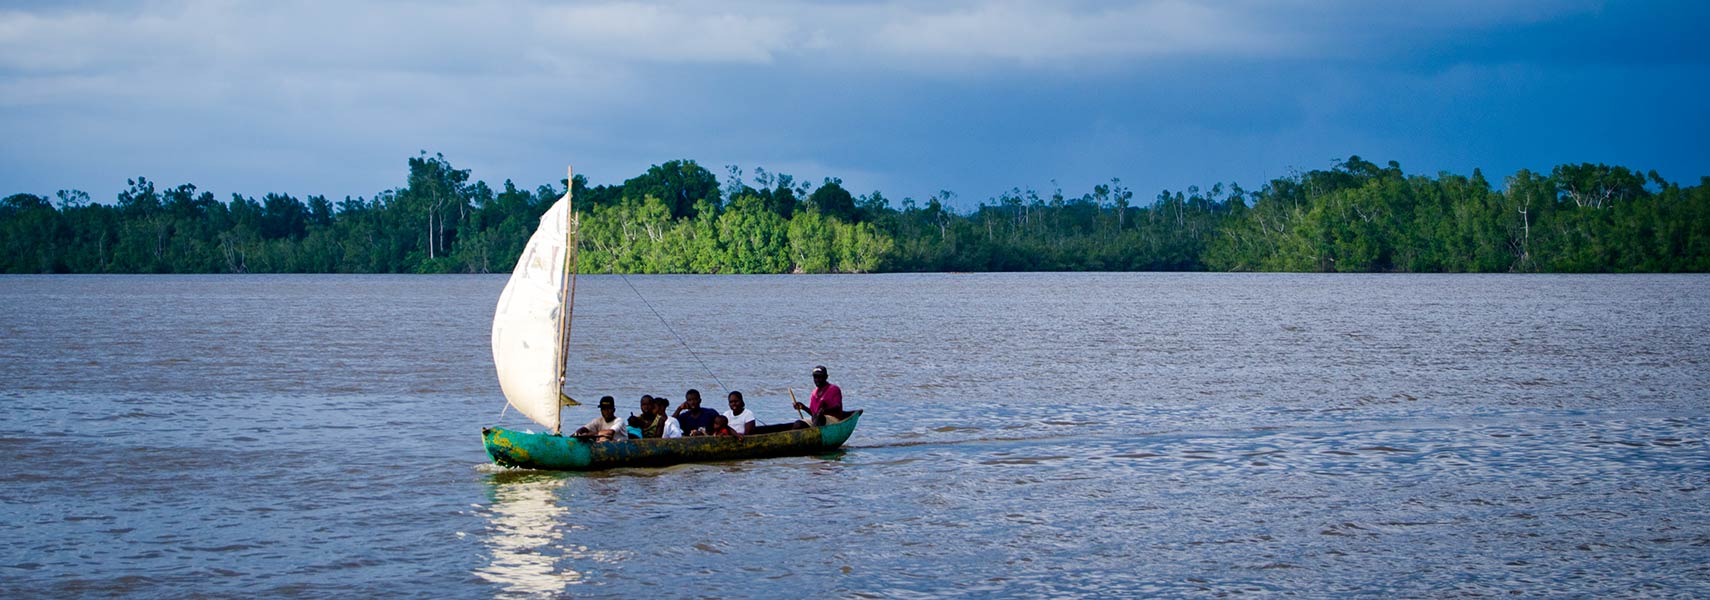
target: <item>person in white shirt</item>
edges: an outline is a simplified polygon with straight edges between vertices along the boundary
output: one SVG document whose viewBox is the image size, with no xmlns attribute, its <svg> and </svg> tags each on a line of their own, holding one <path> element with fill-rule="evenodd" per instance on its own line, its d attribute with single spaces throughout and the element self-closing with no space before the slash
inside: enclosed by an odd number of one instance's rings
<svg viewBox="0 0 1710 600">
<path fill-rule="evenodd" d="M 627 434 L 624 430 L 623 421 L 615 414 L 615 399 L 611 396 L 604 396 L 599 400 L 598 407 L 601 414 L 572 434 L 579 437 L 592 437 L 597 441 L 616 439 L 628 439 Z"/>
<path fill-rule="evenodd" d="M 661 396 L 654 396 L 654 401 L 657 414 L 664 417 L 664 421 L 661 438 L 679 438 L 683 437 L 683 432 L 677 419 L 670 416 L 668 411 L 670 404 L 669 400 Z"/>
<path fill-rule="evenodd" d="M 757 422 L 752 412 L 746 409 L 742 394 L 738 391 L 731 391 L 728 396 L 728 403 L 731 409 L 720 413 L 727 419 L 729 427 L 738 434 L 747 435 L 754 433 Z"/>
</svg>

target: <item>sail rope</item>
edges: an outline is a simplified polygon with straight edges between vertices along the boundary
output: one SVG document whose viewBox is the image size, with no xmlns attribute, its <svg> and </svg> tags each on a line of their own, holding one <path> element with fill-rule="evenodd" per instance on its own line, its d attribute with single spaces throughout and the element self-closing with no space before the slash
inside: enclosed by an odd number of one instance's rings
<svg viewBox="0 0 1710 600">
<path fill-rule="evenodd" d="M 728 396 L 729 391 L 713 372 L 706 364 L 671 326 L 669 322 L 663 317 L 628 279 L 623 273 L 615 273 L 630 287 L 649 309 L 672 334 L 683 347 L 700 365 Z"/>
<path fill-rule="evenodd" d="M 608 273 L 617 274 L 673 336 L 679 343 L 700 365 L 720 388 L 728 395 L 729 390 L 711 369 L 674 329 L 667 319 L 663 317 L 633 283 L 628 280 L 626 275 L 615 270 L 615 260 L 608 260 Z M 589 240 L 597 245 L 611 257 L 615 258 L 617 254 L 608 247 L 596 240 Z"/>
</svg>

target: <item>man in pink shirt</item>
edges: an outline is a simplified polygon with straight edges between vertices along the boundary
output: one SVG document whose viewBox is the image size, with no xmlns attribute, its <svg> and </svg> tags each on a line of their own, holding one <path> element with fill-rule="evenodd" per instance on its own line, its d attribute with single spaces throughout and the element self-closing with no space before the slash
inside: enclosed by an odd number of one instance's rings
<svg viewBox="0 0 1710 600">
<path fill-rule="evenodd" d="M 798 410 L 807 410 L 812 416 L 812 425 L 819 426 L 838 422 L 848 417 L 842 406 L 842 394 L 839 387 L 829 383 L 827 369 L 823 366 L 815 366 L 811 372 L 816 388 L 810 398 L 810 403 L 807 407 L 798 402 L 793 405 Z"/>
</svg>

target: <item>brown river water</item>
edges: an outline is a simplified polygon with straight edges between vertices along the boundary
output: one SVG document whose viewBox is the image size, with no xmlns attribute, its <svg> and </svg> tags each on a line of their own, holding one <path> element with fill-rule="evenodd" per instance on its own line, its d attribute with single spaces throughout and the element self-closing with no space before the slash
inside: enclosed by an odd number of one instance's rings
<svg viewBox="0 0 1710 600">
<path fill-rule="evenodd" d="M 505 276 L 0 276 L 0 597 L 729 597 L 1542 596 L 1710 597 L 1710 276 L 1629 276 L 1117 274 L 929 274 L 848 276 L 585 276 L 579 282 L 568 391 L 581 399 L 613 394 L 627 413 L 642 393 L 743 391 L 764 422 L 790 419 L 789 389 L 805 397 L 812 365 L 826 364 L 850 407 L 868 411 L 844 451 L 830 455 L 575 474 L 499 470 L 488 463 L 478 435 L 484 425 L 540 429 L 505 408 L 491 368 L 490 321 Z M 569 424 L 591 417 L 587 407 L 565 409 Z"/>
</svg>

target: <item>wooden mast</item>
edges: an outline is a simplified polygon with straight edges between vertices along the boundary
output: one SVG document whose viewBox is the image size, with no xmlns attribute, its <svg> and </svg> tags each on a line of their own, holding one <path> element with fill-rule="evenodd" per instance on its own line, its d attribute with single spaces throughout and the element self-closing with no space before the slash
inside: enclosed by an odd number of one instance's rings
<svg viewBox="0 0 1710 600">
<path fill-rule="evenodd" d="M 560 405 L 577 403 L 569 398 L 563 391 L 567 366 L 568 347 L 571 329 L 577 269 L 577 223 L 573 202 L 573 185 L 574 178 L 573 167 L 567 167 L 566 211 L 565 222 L 566 229 L 565 256 L 561 277 L 568 277 L 568 286 L 560 286 L 560 312 L 562 316 L 558 333 L 557 389 L 561 400 Z"/>
</svg>

